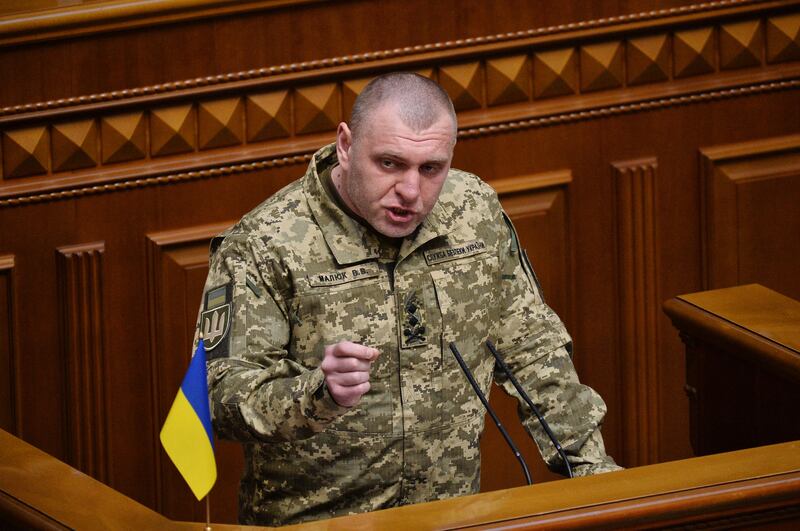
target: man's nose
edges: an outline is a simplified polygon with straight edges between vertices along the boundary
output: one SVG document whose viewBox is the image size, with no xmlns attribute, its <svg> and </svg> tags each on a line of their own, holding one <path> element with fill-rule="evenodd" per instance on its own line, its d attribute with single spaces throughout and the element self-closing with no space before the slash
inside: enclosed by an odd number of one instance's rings
<svg viewBox="0 0 800 531">
<path fill-rule="evenodd" d="M 401 179 L 395 186 L 396 193 L 402 198 L 404 202 L 409 203 L 416 201 L 420 194 L 420 177 L 419 172 L 415 169 L 409 169 L 408 171 L 404 172 Z"/>
</svg>

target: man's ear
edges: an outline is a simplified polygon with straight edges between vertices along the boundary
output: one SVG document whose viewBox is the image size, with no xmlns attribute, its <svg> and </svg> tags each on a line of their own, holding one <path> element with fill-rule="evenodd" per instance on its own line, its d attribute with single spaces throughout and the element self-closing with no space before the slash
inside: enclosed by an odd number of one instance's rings
<svg viewBox="0 0 800 531">
<path fill-rule="evenodd" d="M 340 166 L 345 172 L 349 171 L 351 150 L 353 137 L 351 131 L 345 122 L 341 122 L 338 126 L 337 130 L 336 147 L 338 161 Z"/>
</svg>

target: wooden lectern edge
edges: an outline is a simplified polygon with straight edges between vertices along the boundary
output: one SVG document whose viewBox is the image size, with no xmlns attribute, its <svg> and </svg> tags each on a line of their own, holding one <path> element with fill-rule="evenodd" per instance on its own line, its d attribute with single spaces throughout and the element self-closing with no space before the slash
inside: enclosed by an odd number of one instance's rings
<svg viewBox="0 0 800 531">
<path fill-rule="evenodd" d="M 701 337 L 715 346 L 732 348 L 731 354 L 746 360 L 763 362 L 780 373 L 790 376 L 796 380 L 800 380 L 800 356 L 788 353 L 788 349 L 779 343 L 741 327 L 736 323 L 707 311 L 693 303 L 678 297 L 663 302 L 663 310 L 679 330 L 689 332 L 695 337 Z"/>
<path fill-rule="evenodd" d="M 608 519 L 631 518 L 638 513 L 646 519 L 655 506 L 691 508 L 693 503 L 702 505 L 703 497 L 711 493 L 718 498 L 715 503 L 724 510 L 726 503 L 735 505 L 744 492 L 756 493 L 767 501 L 790 495 L 800 499 L 800 440 L 771 446 L 640 467 L 603 475 L 552 482 L 373 512 L 283 528 L 291 530 L 385 529 L 402 523 L 403 527 L 418 529 L 480 527 L 513 527 L 519 524 L 527 528 L 557 520 L 563 524 L 576 518 Z M 46 518 L 73 528 L 124 529 L 197 529 L 197 523 L 172 521 L 20 440 L 0 430 L 0 494 L 33 508 Z M 214 530 L 257 529 L 245 526 L 214 524 Z"/>
<path fill-rule="evenodd" d="M 408 529 L 470 528 L 490 525 L 494 528 L 503 528 L 500 522 L 523 522 L 529 519 L 540 519 L 566 512 L 588 513 L 593 511 L 613 513 L 613 506 L 633 500 L 641 500 L 638 509 L 644 511 L 649 499 L 677 497 L 683 500 L 692 492 L 722 486 L 734 488 L 734 498 L 738 498 L 744 484 L 768 480 L 766 489 L 789 480 L 787 487 L 800 497 L 800 440 L 788 443 L 639 467 L 612 473 L 521 487 L 402 507 L 282 528 L 299 531 L 351 529 L 387 529 L 398 522 L 408 524 Z M 524 527 L 532 527 L 532 521 Z M 602 507 L 606 511 L 596 511 Z"/>
<path fill-rule="evenodd" d="M 745 284 L 731 287 L 680 295 L 675 298 L 695 307 L 711 316 L 734 325 L 780 348 L 800 355 L 800 337 L 795 333 L 800 317 L 800 302 L 787 296 L 759 284 Z M 794 333 L 787 335 L 786 330 L 790 330 Z"/>
<path fill-rule="evenodd" d="M 774 475 L 764 479 L 744 480 L 730 484 L 721 484 L 721 488 L 716 486 L 700 487 L 686 491 L 637 497 L 583 507 L 569 508 L 559 511 L 477 526 L 468 526 L 473 530 L 483 529 L 502 530 L 601 528 L 606 529 L 687 526 L 695 525 L 702 526 L 710 520 L 712 528 L 720 528 L 719 521 L 723 520 L 740 525 L 751 516 L 742 512 L 755 512 L 762 520 L 764 511 L 785 510 L 786 506 L 796 514 L 800 512 L 796 507 L 800 485 L 800 473 L 789 473 L 786 478 L 776 479 Z M 742 501 L 745 497 L 751 507 L 744 507 Z"/>
<path fill-rule="evenodd" d="M 0 492 L 22 505 L 34 508 L 41 515 L 67 526 L 78 529 L 122 529 L 126 528 L 152 529 L 170 525 L 170 520 L 98 481 L 4 431 L 0 429 Z"/>
</svg>

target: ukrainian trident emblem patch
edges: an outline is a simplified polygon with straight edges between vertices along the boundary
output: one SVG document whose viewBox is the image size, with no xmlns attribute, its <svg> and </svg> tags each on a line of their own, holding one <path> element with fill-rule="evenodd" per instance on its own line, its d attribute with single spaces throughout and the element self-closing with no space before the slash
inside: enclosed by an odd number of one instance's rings
<svg viewBox="0 0 800 531">
<path fill-rule="evenodd" d="M 229 331 L 231 319 L 231 300 L 229 285 L 225 285 L 208 291 L 206 295 L 205 308 L 201 315 L 201 329 L 203 333 L 204 342 L 206 351 L 212 351 L 220 345 L 227 336 Z M 227 352 L 215 352 L 213 357 L 219 357 L 227 355 Z M 228 350 L 224 348 L 222 350 Z"/>
</svg>

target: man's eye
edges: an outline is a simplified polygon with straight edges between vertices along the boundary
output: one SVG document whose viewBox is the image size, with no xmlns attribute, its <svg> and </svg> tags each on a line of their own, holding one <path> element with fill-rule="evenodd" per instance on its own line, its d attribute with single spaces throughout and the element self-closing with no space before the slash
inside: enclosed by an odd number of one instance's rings
<svg viewBox="0 0 800 531">
<path fill-rule="evenodd" d="M 433 165 L 423 165 L 421 168 L 421 172 L 427 174 L 433 174 L 437 172 L 438 171 L 438 167 Z"/>
<path fill-rule="evenodd" d="M 395 163 L 393 161 L 386 159 L 385 159 L 381 161 L 382 166 L 386 168 L 391 168 L 395 167 Z"/>
</svg>

